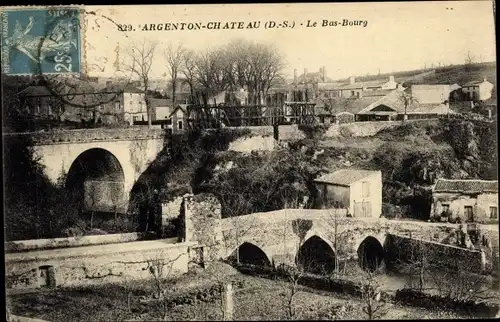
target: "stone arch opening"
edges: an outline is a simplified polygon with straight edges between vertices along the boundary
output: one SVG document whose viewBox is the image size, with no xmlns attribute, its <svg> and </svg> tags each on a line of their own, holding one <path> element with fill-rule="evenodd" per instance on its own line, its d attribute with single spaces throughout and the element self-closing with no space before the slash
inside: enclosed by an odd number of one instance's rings
<svg viewBox="0 0 500 322">
<path fill-rule="evenodd" d="M 266 267 L 270 267 L 271 263 L 268 257 L 264 251 L 259 247 L 249 242 L 245 242 L 239 246 L 235 251 L 232 256 L 234 261 L 238 262 L 238 260 L 240 264 L 247 264 Z"/>
<path fill-rule="evenodd" d="M 357 251 L 358 257 L 358 262 L 361 268 L 369 270 L 374 271 L 382 266 L 384 262 L 385 252 L 383 247 L 379 241 L 375 238 L 371 236 L 367 236 L 359 246 Z"/>
<path fill-rule="evenodd" d="M 81 207 L 82 212 L 92 211 L 105 212 L 120 212 L 124 193 L 124 189 L 125 177 L 123 169 L 118 159 L 110 152 L 104 149 L 98 148 L 92 148 L 80 154 L 73 162 L 68 172 L 66 179 L 66 189 L 76 200 Z"/>
<path fill-rule="evenodd" d="M 296 263 L 299 268 L 300 269 L 312 274 L 321 275 L 330 275 L 335 271 L 336 265 L 336 256 L 335 252 L 329 244 L 319 236 L 314 235 L 307 240 L 299 249 L 297 254 Z"/>
</svg>

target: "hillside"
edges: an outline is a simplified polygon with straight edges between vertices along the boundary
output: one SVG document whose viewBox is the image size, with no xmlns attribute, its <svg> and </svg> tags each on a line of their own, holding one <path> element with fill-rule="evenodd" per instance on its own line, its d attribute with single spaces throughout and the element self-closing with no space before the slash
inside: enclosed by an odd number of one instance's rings
<svg viewBox="0 0 500 322">
<path fill-rule="evenodd" d="M 431 69 L 421 69 L 406 71 L 398 71 L 374 75 L 361 76 L 357 76 L 356 80 L 360 82 L 377 80 L 382 79 L 387 79 L 391 76 L 394 76 L 396 81 L 401 82 L 406 82 L 409 84 L 452 84 L 456 83 L 461 85 L 470 81 L 483 79 L 485 77 L 496 86 L 496 62 L 487 62 L 485 63 L 477 63 L 466 66 L 465 64 L 455 65 Z M 348 79 L 342 79 L 341 82 L 348 82 Z"/>
<path fill-rule="evenodd" d="M 487 63 L 481 63 L 468 66 L 464 65 L 458 65 L 436 69 L 435 73 L 426 77 L 424 77 L 422 81 L 415 83 L 436 84 L 452 84 L 456 83 L 462 85 L 470 81 L 481 80 L 485 77 L 493 84 L 496 86 L 496 62 L 489 62 Z"/>
</svg>

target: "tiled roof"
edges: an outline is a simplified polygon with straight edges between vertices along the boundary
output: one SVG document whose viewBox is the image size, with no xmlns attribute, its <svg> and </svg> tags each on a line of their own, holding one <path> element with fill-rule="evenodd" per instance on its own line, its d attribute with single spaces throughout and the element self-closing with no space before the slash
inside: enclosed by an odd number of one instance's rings
<svg viewBox="0 0 500 322">
<path fill-rule="evenodd" d="M 333 172 L 326 174 L 314 180 L 314 181 L 339 185 L 348 186 L 364 178 L 381 172 L 379 171 L 375 171 L 356 169 L 344 169 Z"/>
<path fill-rule="evenodd" d="M 344 112 L 348 112 L 354 114 L 356 114 L 372 104 L 376 102 L 382 98 L 380 97 L 374 96 L 370 96 L 368 97 L 363 97 L 350 100 L 349 99 L 345 100 L 345 104 L 341 103 L 335 107 L 335 112 L 337 113 Z"/>
<path fill-rule="evenodd" d="M 498 181 L 476 180 L 460 180 L 442 179 L 438 179 L 435 185 L 434 190 L 436 192 L 457 192 L 466 193 L 489 192 L 498 192 Z"/>
</svg>

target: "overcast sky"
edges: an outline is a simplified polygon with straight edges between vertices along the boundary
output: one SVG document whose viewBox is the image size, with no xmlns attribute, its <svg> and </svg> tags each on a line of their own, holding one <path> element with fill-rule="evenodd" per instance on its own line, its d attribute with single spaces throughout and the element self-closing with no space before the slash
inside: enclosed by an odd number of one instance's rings
<svg viewBox="0 0 500 322">
<path fill-rule="evenodd" d="M 146 39 L 158 42 L 159 46 L 153 66 L 153 76 L 158 77 L 166 72 L 165 60 L 162 52 L 168 43 L 179 44 L 197 50 L 204 50 L 211 46 L 224 44 L 233 38 L 244 38 L 267 43 L 274 43 L 285 55 L 287 63 L 286 74 L 291 78 L 296 67 L 301 74 L 306 67 L 309 72 L 318 71 L 321 66 L 326 66 L 327 76 L 334 79 L 344 78 L 353 75 L 363 75 L 413 69 L 440 63 L 463 63 L 469 50 L 476 58 L 481 57 L 482 61 L 495 61 L 495 35 L 492 1 L 444 1 L 440 2 L 377 3 L 287 4 L 184 5 L 85 6 L 87 11 L 93 11 L 97 14 L 88 19 L 85 32 L 86 59 L 89 64 L 96 63 L 105 71 L 91 74 L 104 76 L 117 75 L 112 64 L 116 61 L 116 49 L 118 44 L 121 52 L 133 42 Z M 187 23 L 199 23 L 205 25 L 213 21 L 227 22 L 238 21 L 248 22 L 261 21 L 261 26 L 257 29 L 226 30 L 140 31 L 144 24 Z M 324 19 L 334 21 L 367 21 L 367 26 L 335 27 L 306 27 L 308 20 L 315 21 L 320 25 Z M 295 28 L 263 29 L 265 22 L 269 20 L 295 22 Z M 116 24 L 130 24 L 135 31 L 118 31 Z"/>
</svg>

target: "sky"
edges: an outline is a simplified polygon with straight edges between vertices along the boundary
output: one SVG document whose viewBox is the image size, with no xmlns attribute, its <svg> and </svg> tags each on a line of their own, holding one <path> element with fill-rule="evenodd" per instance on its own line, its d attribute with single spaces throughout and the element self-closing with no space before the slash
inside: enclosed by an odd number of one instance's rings
<svg viewBox="0 0 500 322">
<path fill-rule="evenodd" d="M 286 60 L 285 76 L 293 78 L 293 71 L 297 68 L 299 76 L 306 67 L 309 72 L 317 71 L 324 66 L 328 77 L 334 79 L 422 68 L 429 65 L 463 63 L 469 51 L 476 60 L 496 61 L 493 5 L 491 1 L 463 1 L 415 2 L 352 3 L 234 4 L 185 5 L 86 6 L 86 21 L 83 33 L 85 47 L 84 60 L 88 66 L 89 74 L 97 76 L 120 76 L 113 65 L 119 52 L 119 60 L 123 59 L 123 52 L 134 43 L 146 40 L 158 43 L 152 70 L 152 78 L 161 77 L 167 72 L 164 50 L 170 43 L 175 46 L 179 44 L 196 51 L 203 51 L 209 48 L 228 43 L 231 39 L 242 38 L 275 45 L 282 51 Z M 142 30 L 145 24 L 163 25 L 164 29 L 166 23 L 198 23 L 204 26 L 214 26 L 209 22 L 221 22 L 221 27 L 227 22 L 243 22 L 244 27 L 251 23 L 260 22 L 260 27 L 252 29 L 217 30 Z M 265 28 L 270 20 L 278 24 L 287 21 L 289 25 L 294 24 L 293 28 Z M 358 25 L 342 26 L 344 20 L 358 21 Z M 322 26 L 324 20 L 337 22 L 337 26 Z M 124 25 L 131 31 L 118 31 L 118 25 Z M 317 27 L 307 27 L 308 21 L 317 23 Z"/>
</svg>

